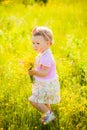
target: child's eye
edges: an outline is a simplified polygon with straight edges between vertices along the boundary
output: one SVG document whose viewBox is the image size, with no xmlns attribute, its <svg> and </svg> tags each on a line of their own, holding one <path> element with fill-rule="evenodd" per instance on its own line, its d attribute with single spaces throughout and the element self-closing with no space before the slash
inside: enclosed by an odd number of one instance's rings
<svg viewBox="0 0 87 130">
<path fill-rule="evenodd" d="M 32 44 L 35 44 L 33 41 Z"/>
<path fill-rule="evenodd" d="M 37 44 L 39 44 L 38 42 Z"/>
</svg>

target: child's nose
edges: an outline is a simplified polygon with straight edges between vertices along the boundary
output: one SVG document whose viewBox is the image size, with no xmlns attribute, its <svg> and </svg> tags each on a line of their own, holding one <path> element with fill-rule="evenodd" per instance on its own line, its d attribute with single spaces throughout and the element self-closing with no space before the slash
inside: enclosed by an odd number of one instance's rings
<svg viewBox="0 0 87 130">
<path fill-rule="evenodd" d="M 36 47 L 36 44 L 34 44 L 34 47 Z"/>
</svg>

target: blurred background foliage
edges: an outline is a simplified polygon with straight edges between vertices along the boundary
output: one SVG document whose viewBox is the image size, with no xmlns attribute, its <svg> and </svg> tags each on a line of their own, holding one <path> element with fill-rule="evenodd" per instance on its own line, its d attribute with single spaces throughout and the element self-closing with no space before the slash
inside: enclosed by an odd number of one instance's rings
<svg viewBox="0 0 87 130">
<path fill-rule="evenodd" d="M 87 105 L 87 0 L 46 0 L 48 1 L 42 0 L 0 0 L 0 130 L 31 130 L 37 129 L 41 130 L 44 129 L 49 130 L 53 129 L 70 130 L 86 130 L 87 126 L 87 113 L 86 109 Z M 59 77 L 61 89 L 61 100 L 60 104 L 54 105 L 53 108 L 54 113 L 57 115 L 57 119 L 55 123 L 47 126 L 42 126 L 39 121 L 40 113 L 35 110 L 27 101 L 27 99 L 31 94 L 31 81 L 27 73 L 28 66 L 31 62 L 30 58 L 34 59 L 37 53 L 34 52 L 31 45 L 32 41 L 31 40 L 31 34 L 32 28 L 41 25 L 50 27 L 53 31 L 54 37 L 54 44 L 51 48 L 55 59 L 56 60 L 57 70 Z M 23 63 L 23 59 L 25 62 L 25 67 L 20 63 Z"/>
</svg>

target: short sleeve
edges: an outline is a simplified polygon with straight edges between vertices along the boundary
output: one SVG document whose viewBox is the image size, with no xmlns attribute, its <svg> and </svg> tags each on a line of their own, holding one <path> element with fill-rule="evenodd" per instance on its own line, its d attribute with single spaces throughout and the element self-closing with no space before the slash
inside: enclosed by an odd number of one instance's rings
<svg viewBox="0 0 87 130">
<path fill-rule="evenodd" d="M 46 55 L 43 55 L 42 57 L 41 55 L 40 64 L 45 66 L 50 67 L 52 63 L 51 57 Z"/>
</svg>

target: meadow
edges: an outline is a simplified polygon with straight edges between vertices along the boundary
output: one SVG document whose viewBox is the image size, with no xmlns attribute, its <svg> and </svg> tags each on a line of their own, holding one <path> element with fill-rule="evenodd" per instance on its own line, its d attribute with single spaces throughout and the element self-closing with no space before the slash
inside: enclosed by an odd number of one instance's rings
<svg viewBox="0 0 87 130">
<path fill-rule="evenodd" d="M 46 5 L 40 4 L 34 3 L 36 4 L 27 5 L 15 3 L 6 2 L 0 3 L 0 130 L 59 130 L 87 130 L 87 0 L 74 0 L 70 2 L 67 0 L 56 0 L 52 1 L 50 0 Z M 42 125 L 39 119 L 41 114 L 36 109 L 32 107 L 28 101 L 28 98 L 31 94 L 32 88 L 32 84 L 29 76 L 27 71 L 29 67 L 31 62 L 35 59 L 36 53 L 32 48 L 31 33 L 33 27 L 41 25 L 50 27 L 53 31 L 54 37 L 54 44 L 51 48 L 56 62 L 58 75 L 59 75 L 59 79 L 61 88 L 61 99 L 60 103 L 52 106 L 52 108 L 57 117 L 56 121 L 51 123 L 47 125 Z M 25 64 L 21 64 L 23 60 Z"/>
</svg>

